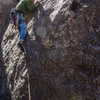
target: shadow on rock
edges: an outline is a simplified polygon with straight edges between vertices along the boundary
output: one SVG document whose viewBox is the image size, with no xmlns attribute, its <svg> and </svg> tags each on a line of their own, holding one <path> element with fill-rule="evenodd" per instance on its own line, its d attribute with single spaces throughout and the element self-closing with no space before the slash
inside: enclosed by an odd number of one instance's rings
<svg viewBox="0 0 100 100">
<path fill-rule="evenodd" d="M 11 100 L 11 96 L 8 86 L 7 76 L 5 70 L 6 72 L 6 67 L 4 65 L 3 57 L 1 44 L 3 36 L 3 34 L 0 34 L 0 100 Z"/>
</svg>

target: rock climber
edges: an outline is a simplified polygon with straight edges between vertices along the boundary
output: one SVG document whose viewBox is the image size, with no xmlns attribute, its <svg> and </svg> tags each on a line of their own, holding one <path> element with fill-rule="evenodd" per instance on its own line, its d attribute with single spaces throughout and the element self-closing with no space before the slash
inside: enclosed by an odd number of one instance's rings
<svg viewBox="0 0 100 100">
<path fill-rule="evenodd" d="M 33 2 L 34 4 L 34 0 L 20 0 L 20 1 L 17 5 L 15 9 L 16 9 L 17 17 L 18 21 L 17 21 L 19 24 L 20 40 L 18 44 L 18 45 L 24 53 L 25 50 L 24 47 L 24 42 L 27 31 L 27 27 L 25 17 L 27 14 L 28 13 L 34 11 L 39 5 L 40 4 L 38 0 L 34 5 Z"/>
</svg>

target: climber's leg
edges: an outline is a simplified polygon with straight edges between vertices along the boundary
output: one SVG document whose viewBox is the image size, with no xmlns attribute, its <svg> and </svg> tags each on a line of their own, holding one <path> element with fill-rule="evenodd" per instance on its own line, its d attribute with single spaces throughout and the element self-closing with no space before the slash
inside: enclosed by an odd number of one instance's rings
<svg viewBox="0 0 100 100">
<path fill-rule="evenodd" d="M 20 13 L 20 43 L 19 41 L 18 46 L 22 49 L 20 50 L 24 51 L 24 42 L 27 31 L 27 26 L 22 13 L 21 15 Z"/>
<path fill-rule="evenodd" d="M 25 20 L 22 13 L 21 15 L 20 13 L 20 41 L 24 41 L 27 31 L 27 26 Z"/>
<path fill-rule="evenodd" d="M 19 41 L 18 45 L 24 53 L 25 49 L 24 44 L 24 40 L 27 32 L 27 27 L 25 22 L 23 23 L 21 23 L 20 26 L 20 43 Z"/>
<path fill-rule="evenodd" d="M 20 41 L 24 41 L 27 31 L 27 27 L 25 22 L 23 23 L 21 23 L 20 26 Z"/>
</svg>

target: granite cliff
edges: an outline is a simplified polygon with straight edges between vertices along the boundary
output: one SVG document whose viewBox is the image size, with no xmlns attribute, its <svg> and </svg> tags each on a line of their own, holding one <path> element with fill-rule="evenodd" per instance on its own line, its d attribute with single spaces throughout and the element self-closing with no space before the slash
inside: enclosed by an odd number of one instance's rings
<svg viewBox="0 0 100 100">
<path fill-rule="evenodd" d="M 25 46 L 26 48 L 26 55 L 19 49 L 17 45 L 19 37 L 18 30 L 16 30 L 9 24 L 7 29 L 2 39 L 1 48 L 2 66 L 4 66 L 4 70 L 6 77 L 6 89 L 9 90 L 10 99 L 6 100 L 28 100 L 28 96 L 29 92 L 28 90 L 30 85 L 31 100 L 100 100 L 100 72 L 99 74 L 100 68 L 100 27 L 100 0 L 78 0 L 75 4 L 73 0 L 41 0 L 41 4 L 37 10 L 33 14 L 33 16 L 27 25 L 28 29 Z"/>
</svg>

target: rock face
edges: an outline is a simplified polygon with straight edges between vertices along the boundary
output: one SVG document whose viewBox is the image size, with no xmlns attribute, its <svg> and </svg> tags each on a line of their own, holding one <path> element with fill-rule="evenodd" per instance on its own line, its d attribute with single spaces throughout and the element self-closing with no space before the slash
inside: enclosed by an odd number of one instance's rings
<svg viewBox="0 0 100 100">
<path fill-rule="evenodd" d="M 11 100 L 28 100 L 29 91 L 29 83 L 30 85 L 31 100 L 100 100 L 100 73 L 99 75 L 100 67 L 100 38 L 99 40 L 100 34 L 100 0 L 78 0 L 76 5 L 74 5 L 71 0 L 42 0 L 40 5 L 38 9 L 34 12 L 34 16 L 28 24 L 28 32 L 25 45 L 27 53 L 23 54 L 17 46 L 19 35 L 17 30 L 13 29 L 10 23 L 4 35 L 2 43 L 3 61 L 6 68 L 7 80 L 8 84 L 7 86 L 11 94 Z M 29 78 L 27 77 L 29 73 Z"/>
<path fill-rule="evenodd" d="M 9 12 L 11 8 L 15 6 L 17 2 L 15 2 L 12 0 L 6 0 L 8 1 L 4 0 L 0 0 L 0 100 L 11 100 L 10 93 L 9 94 L 9 89 L 7 87 L 8 82 L 7 84 L 7 78 L 5 70 L 3 58 L 1 44 L 4 33 L 6 30 L 9 23 Z"/>
<path fill-rule="evenodd" d="M 14 1 L 13 0 L 7 0 L 7 1 L 6 0 L 0 0 L 0 34 L 2 33 L 2 35 L 7 27 L 9 22 L 9 12 L 10 12 L 10 9 L 16 5 L 17 1 L 16 0 Z M 16 2 L 15 1 L 16 1 Z"/>
</svg>

